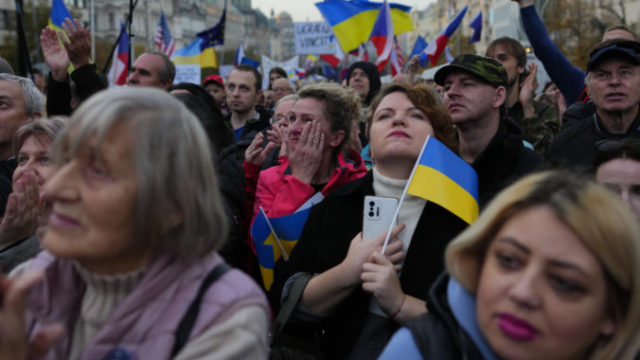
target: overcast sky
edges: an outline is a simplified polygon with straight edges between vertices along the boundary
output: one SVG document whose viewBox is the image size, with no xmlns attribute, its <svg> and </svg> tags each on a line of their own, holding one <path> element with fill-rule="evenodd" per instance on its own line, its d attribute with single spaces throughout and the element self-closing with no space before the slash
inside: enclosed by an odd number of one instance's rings
<svg viewBox="0 0 640 360">
<path fill-rule="evenodd" d="M 319 0 L 252 0 L 252 6 L 258 8 L 269 17 L 272 9 L 274 9 L 276 15 L 283 11 L 289 12 L 295 22 L 306 21 L 318 21 L 322 19 L 321 15 L 313 3 L 319 2 Z M 393 0 L 393 2 L 411 6 L 415 9 L 423 10 L 434 0 Z"/>
</svg>

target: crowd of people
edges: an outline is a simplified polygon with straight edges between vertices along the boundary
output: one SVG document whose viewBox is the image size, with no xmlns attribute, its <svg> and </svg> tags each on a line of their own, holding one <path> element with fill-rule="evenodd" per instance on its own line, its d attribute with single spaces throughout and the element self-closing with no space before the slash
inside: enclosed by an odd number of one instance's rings
<svg viewBox="0 0 640 360">
<path fill-rule="evenodd" d="M 78 20 L 66 19 L 63 47 L 52 29 L 43 30 L 40 44 L 50 71 L 45 95 L 29 79 L 13 75 L 9 64 L 0 66 L 0 207 L 0 359 L 535 359 L 638 359 L 640 349 L 640 38 L 624 26 L 611 27 L 590 53 L 585 71 L 571 65 L 549 38 L 531 0 L 519 0 L 524 27 L 535 52 L 552 80 L 540 90 L 536 80 L 537 64 L 528 64 L 523 45 L 507 36 L 491 41 L 484 55 L 463 53 L 438 70 L 429 82 L 418 81 L 419 58 L 411 58 L 406 73 L 383 85 L 376 64 L 358 60 L 343 71 L 342 83 L 318 82 L 298 88 L 280 67 L 263 74 L 250 65 L 237 65 L 226 78 L 212 74 L 200 84 L 174 83 L 176 68 L 163 52 L 148 51 L 136 57 L 124 87 L 106 88 L 90 61 L 91 34 Z M 479 216 L 471 225 L 440 204 L 407 194 L 390 231 L 365 240 L 362 235 L 365 196 L 402 198 L 427 138 L 437 139 L 477 173 Z M 280 218 L 294 215 L 311 206 L 298 239 L 284 247 L 275 239 L 269 282 L 251 228 L 261 217 Z M 268 76 L 268 89 L 262 89 L 262 76 Z"/>
</svg>

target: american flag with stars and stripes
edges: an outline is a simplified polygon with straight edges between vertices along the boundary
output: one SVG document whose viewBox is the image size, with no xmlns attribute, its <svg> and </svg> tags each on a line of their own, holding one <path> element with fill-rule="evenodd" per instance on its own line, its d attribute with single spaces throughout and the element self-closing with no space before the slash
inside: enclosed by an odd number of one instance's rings
<svg viewBox="0 0 640 360">
<path fill-rule="evenodd" d="M 175 49 L 174 42 L 172 37 L 165 17 L 163 12 L 161 12 L 159 22 L 155 33 L 154 42 L 158 47 L 160 52 L 165 54 L 170 58 L 173 54 Z"/>
</svg>

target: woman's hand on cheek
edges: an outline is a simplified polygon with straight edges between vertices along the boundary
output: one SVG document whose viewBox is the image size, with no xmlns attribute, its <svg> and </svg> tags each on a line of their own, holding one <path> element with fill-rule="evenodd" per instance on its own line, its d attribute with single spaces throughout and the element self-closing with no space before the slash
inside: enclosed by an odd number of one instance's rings
<svg viewBox="0 0 640 360">
<path fill-rule="evenodd" d="M 310 184 L 319 168 L 322 157 L 322 152 L 324 145 L 324 136 L 317 121 L 305 123 L 298 142 L 294 148 L 287 147 L 289 161 L 291 168 L 291 174 L 305 183 Z"/>
<path fill-rule="evenodd" d="M 404 294 L 401 288 L 396 268 L 392 262 L 385 256 L 377 252 L 372 254 L 370 260 L 363 265 L 361 274 L 362 288 L 373 295 L 381 309 L 390 316 L 394 315 L 402 305 Z"/>
<path fill-rule="evenodd" d="M 32 271 L 11 279 L 0 277 L 0 294 L 2 302 L 0 306 L 0 360 L 33 360 L 43 358 L 55 343 L 60 339 L 64 332 L 63 327 L 58 324 L 48 325 L 41 329 L 33 338 L 31 342 L 27 344 L 26 337 L 25 310 L 29 291 L 43 276 L 41 271 Z"/>
</svg>

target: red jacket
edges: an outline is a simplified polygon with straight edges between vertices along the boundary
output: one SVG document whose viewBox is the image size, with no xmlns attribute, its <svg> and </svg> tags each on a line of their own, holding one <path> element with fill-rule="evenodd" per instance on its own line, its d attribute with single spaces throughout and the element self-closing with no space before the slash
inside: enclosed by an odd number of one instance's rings
<svg viewBox="0 0 640 360">
<path fill-rule="evenodd" d="M 274 166 L 260 172 L 253 210 L 252 225 L 261 205 L 268 217 L 277 217 L 292 214 L 310 198 L 314 195 L 315 191 L 314 187 L 301 181 L 290 174 L 288 158 L 283 157 L 280 165 Z M 326 186 L 320 191 L 326 196 L 344 183 L 360 178 L 367 173 L 367 169 L 359 153 L 352 149 L 347 148 L 337 155 L 337 164 Z"/>
</svg>

